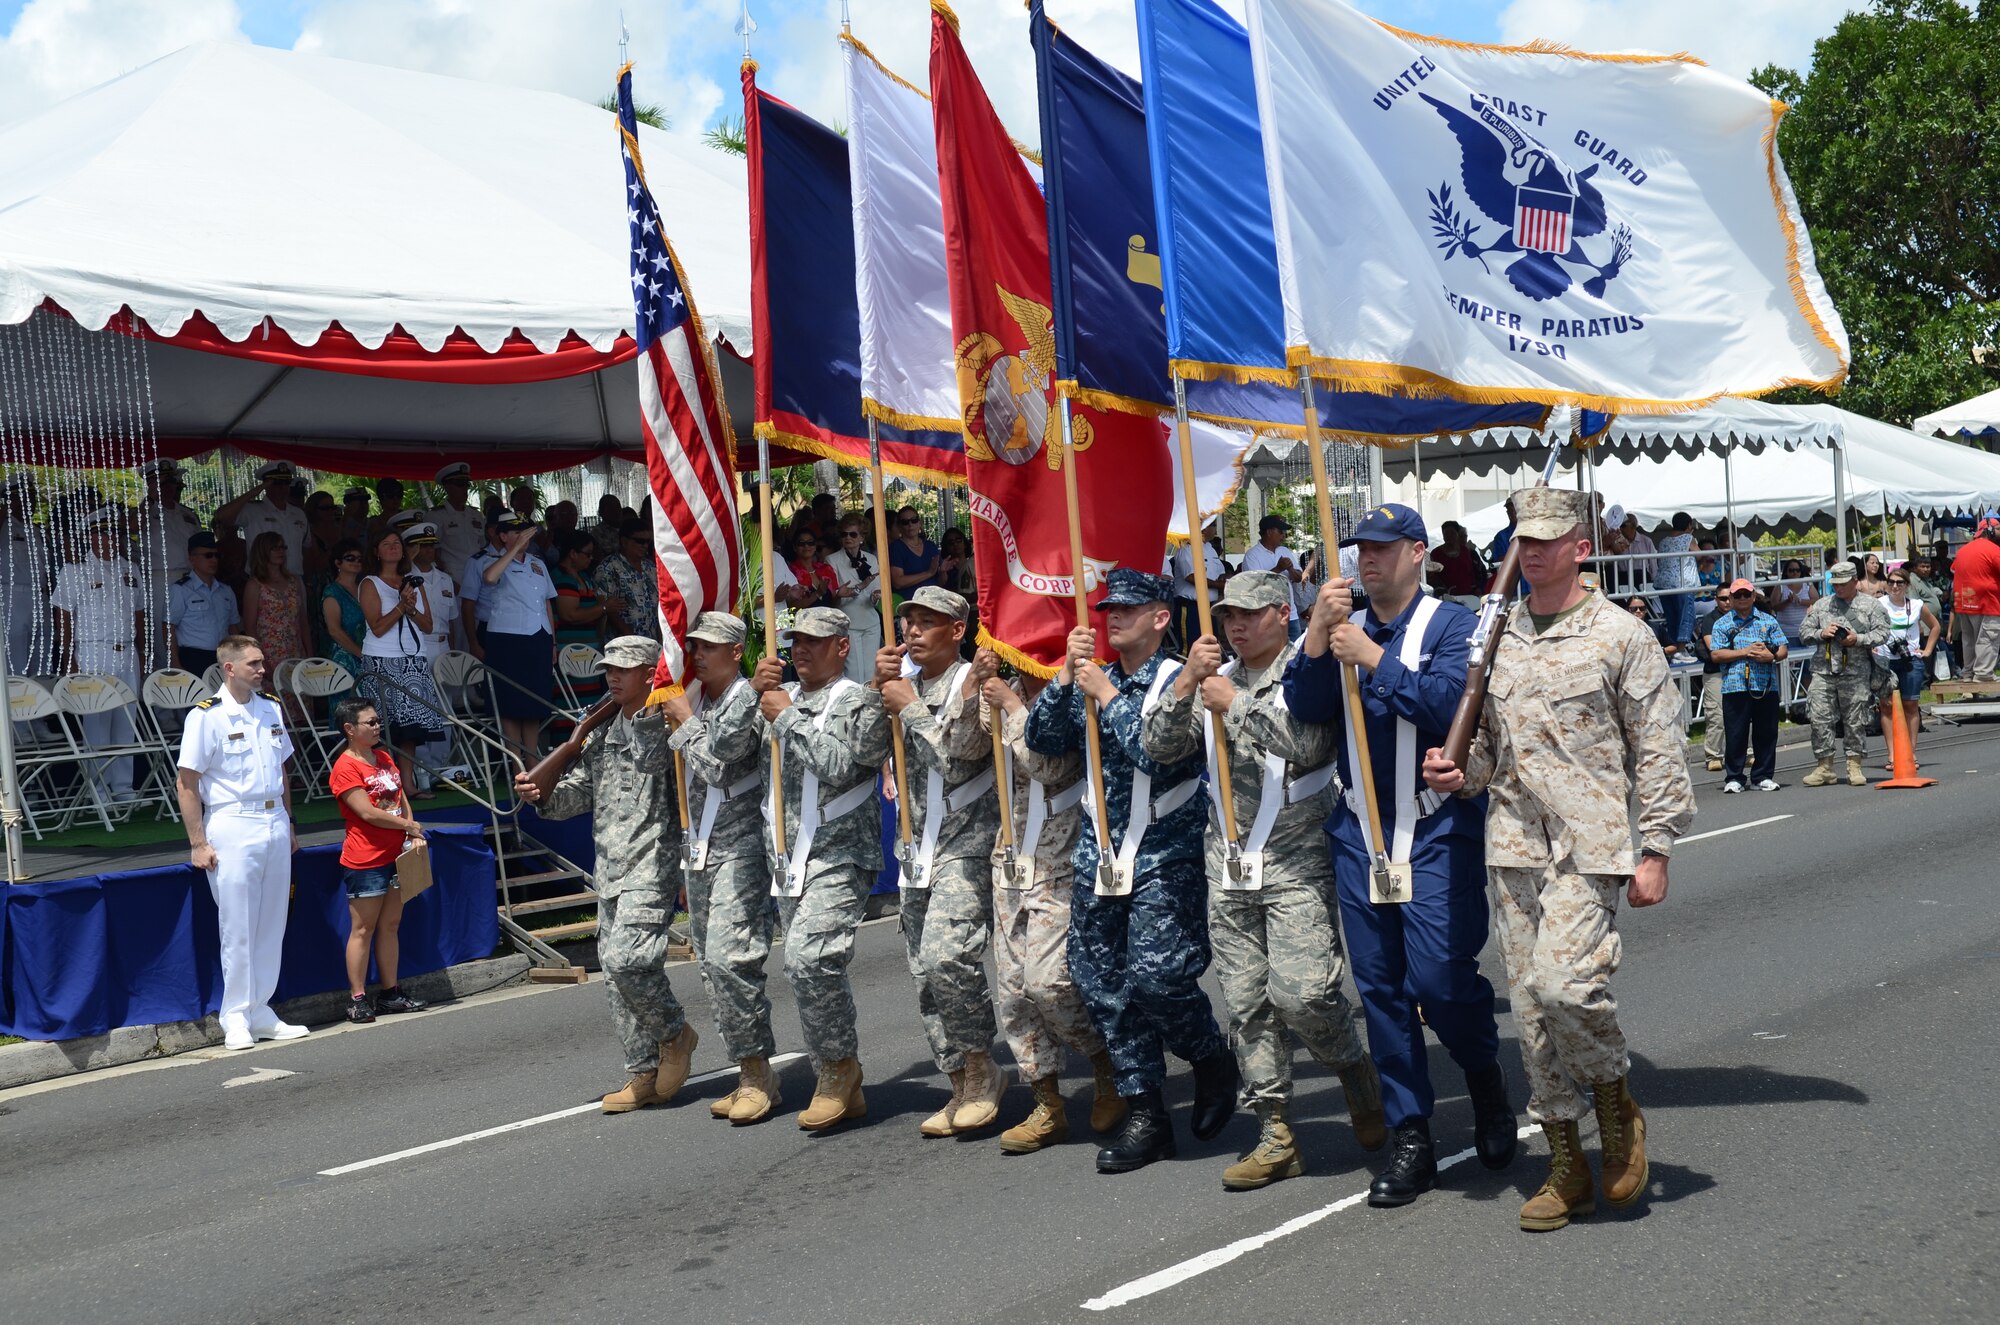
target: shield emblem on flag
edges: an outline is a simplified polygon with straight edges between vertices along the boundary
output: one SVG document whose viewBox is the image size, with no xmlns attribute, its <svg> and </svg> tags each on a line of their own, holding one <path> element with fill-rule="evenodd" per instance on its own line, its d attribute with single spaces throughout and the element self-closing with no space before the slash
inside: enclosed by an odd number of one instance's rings
<svg viewBox="0 0 2000 1325">
<path fill-rule="evenodd" d="M 1566 253 L 1571 243 L 1571 225 L 1576 200 L 1574 195 L 1565 191 L 1522 186 L 1517 189 L 1514 230 L 1515 240 L 1524 250 L 1557 254 Z"/>
</svg>

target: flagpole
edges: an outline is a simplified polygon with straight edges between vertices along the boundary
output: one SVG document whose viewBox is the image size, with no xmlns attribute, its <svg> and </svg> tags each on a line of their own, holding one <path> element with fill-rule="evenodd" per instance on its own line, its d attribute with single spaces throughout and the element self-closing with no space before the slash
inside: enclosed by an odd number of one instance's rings
<svg viewBox="0 0 2000 1325">
<path fill-rule="evenodd" d="M 1077 459 L 1073 434 L 1070 398 L 1059 394 L 1058 407 L 1064 462 L 1063 468 L 1076 621 L 1078 629 L 1090 628 L 1076 465 Z M 1096 703 L 1087 693 L 1084 698 L 1088 767 L 1094 810 L 1093 817 L 1098 843 L 1098 873 L 1100 885 L 1109 885 L 1111 851 L 1102 768 L 1102 756 Z"/>
<path fill-rule="evenodd" d="M 769 441 L 760 431 L 758 438 L 759 476 L 758 481 L 762 596 L 765 621 L 764 657 L 777 657 L 778 640 L 773 560 L 773 519 L 770 480 Z M 781 741 L 774 736 L 770 743 L 773 841 L 775 849 L 774 874 L 781 878 L 787 871 L 786 830 L 783 795 Z"/>
<path fill-rule="evenodd" d="M 878 570 L 882 591 L 878 598 L 885 645 L 896 638 L 890 579 L 889 546 L 884 484 L 877 420 L 870 414 L 867 421 L 874 531 L 878 558 Z M 893 781 L 898 805 L 899 837 L 898 858 L 906 875 L 912 864 L 912 819 L 909 801 L 904 733 L 900 716 L 890 715 Z"/>
<path fill-rule="evenodd" d="M 1184 380 L 1177 372 L 1172 374 L 1176 428 L 1186 524 L 1190 534 L 1190 551 L 1198 623 L 1202 636 L 1213 635 L 1198 489 Z M 1242 865 L 1238 829 L 1235 815 L 1226 723 L 1223 713 L 1211 713 L 1218 801 L 1225 838 L 1225 867 L 1233 878 L 1240 877 Z"/>
<path fill-rule="evenodd" d="M 1407 885 L 1400 886 L 1390 870 L 1383 832 L 1357 669 L 1340 663 L 1348 727 L 1352 737 L 1357 768 L 1352 771 L 1359 780 L 1366 810 L 1363 822 L 1368 833 L 1371 864 L 1371 902 L 1409 901 Z M 1301 368 L 1299 376 L 1307 445 L 1315 488 L 1321 539 L 1321 556 L 1330 578 L 1338 575 L 1338 541 L 1333 520 L 1329 481 L 1321 445 L 1313 379 L 1309 370 Z"/>
</svg>

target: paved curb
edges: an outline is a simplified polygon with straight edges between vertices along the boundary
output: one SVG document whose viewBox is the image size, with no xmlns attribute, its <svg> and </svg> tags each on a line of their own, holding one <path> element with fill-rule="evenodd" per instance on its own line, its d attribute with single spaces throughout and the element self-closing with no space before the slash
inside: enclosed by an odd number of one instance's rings
<svg viewBox="0 0 2000 1325">
<path fill-rule="evenodd" d="M 0 1047 L 0 1090 L 154 1058 L 168 1057 L 222 1044 L 222 1034 L 215 1015 L 203 1019 L 117 1028 L 107 1034 L 53 1042 L 27 1042 Z M 437 1003 L 525 981 L 531 961 L 523 954 L 509 954 L 405 978 L 403 987 L 415 996 Z M 324 1025 L 341 1019 L 348 996 L 344 988 L 291 1000 L 275 1008 L 283 1019 L 301 1024 Z"/>
</svg>

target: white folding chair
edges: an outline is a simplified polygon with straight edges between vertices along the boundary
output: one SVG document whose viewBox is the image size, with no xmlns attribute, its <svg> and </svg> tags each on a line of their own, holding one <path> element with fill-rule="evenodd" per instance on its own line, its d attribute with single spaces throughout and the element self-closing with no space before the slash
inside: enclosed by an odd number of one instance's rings
<svg viewBox="0 0 2000 1325">
<path fill-rule="evenodd" d="M 224 676 L 219 663 L 213 663 L 207 667 L 201 677 L 203 685 L 207 687 L 210 694 L 218 692 L 224 686 Z"/>
<path fill-rule="evenodd" d="M 177 786 L 179 741 L 187 713 L 215 692 L 206 689 L 198 676 L 184 670 L 168 668 L 152 673 L 142 682 L 140 694 L 143 702 L 139 709 L 142 737 L 158 745 L 154 758 L 169 786 Z M 179 818 L 177 798 L 173 813 Z"/>
<path fill-rule="evenodd" d="M 330 772 L 333 761 L 345 744 L 344 735 L 331 729 L 331 722 L 312 722 L 294 730 L 295 762 L 300 768 L 308 798 Z M 355 689 L 355 678 L 337 663 L 323 656 L 298 659 L 288 678 L 291 694 L 302 699 L 323 699 L 330 711 L 337 697 L 345 698 Z"/>
<path fill-rule="evenodd" d="M 51 692 L 59 709 L 76 723 L 79 747 L 89 756 L 87 766 L 101 804 L 115 805 L 118 819 L 127 818 L 141 806 L 151 804 L 159 807 L 156 813 L 178 814 L 170 781 L 162 781 L 161 770 L 153 757 L 156 747 L 141 735 L 143 719 L 138 711 L 139 697 L 122 678 L 109 674 L 79 673 L 58 679 Z M 134 739 L 107 745 L 93 745 L 83 736 L 81 719 L 131 707 Z M 133 800 L 113 803 L 103 785 L 105 769 L 111 759 L 130 758 L 134 759 Z"/>
<path fill-rule="evenodd" d="M 38 841 L 44 832 L 43 820 L 49 818 L 48 831 L 62 831 L 84 808 L 94 809 L 107 832 L 113 829 L 113 822 L 86 769 L 84 753 L 51 690 L 39 681 L 24 677 L 8 678 L 9 719 L 16 724 L 15 757 L 17 787 L 29 830 Z M 60 775 L 64 766 L 73 769 L 73 778 L 66 783 Z"/>
<path fill-rule="evenodd" d="M 585 706 L 576 690 L 575 683 L 578 679 L 603 676 L 604 668 L 600 651 L 592 645 L 578 642 L 563 645 L 557 652 L 556 672 L 564 704 L 579 715 Z"/>
</svg>

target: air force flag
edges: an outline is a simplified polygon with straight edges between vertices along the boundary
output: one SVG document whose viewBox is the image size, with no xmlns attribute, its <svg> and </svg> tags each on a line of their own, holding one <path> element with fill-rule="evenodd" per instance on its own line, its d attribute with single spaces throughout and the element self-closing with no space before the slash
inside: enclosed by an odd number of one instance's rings
<svg viewBox="0 0 2000 1325">
<path fill-rule="evenodd" d="M 1685 56 L 1590 55 L 1547 47 L 1478 47 L 1403 32 L 1372 20 L 1338 0 L 1249 0 L 1252 52 L 1273 208 L 1288 361 L 1348 389 L 1429 391 L 1462 399 L 1565 401 L 1630 413 L 1666 412 L 1729 394 L 1760 394 L 1794 384 L 1836 388 L 1848 370 L 1847 335 L 1816 271 L 1806 230 L 1774 143 L 1782 104 Z"/>
</svg>

